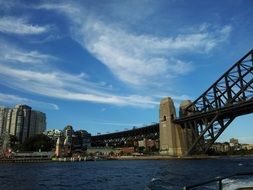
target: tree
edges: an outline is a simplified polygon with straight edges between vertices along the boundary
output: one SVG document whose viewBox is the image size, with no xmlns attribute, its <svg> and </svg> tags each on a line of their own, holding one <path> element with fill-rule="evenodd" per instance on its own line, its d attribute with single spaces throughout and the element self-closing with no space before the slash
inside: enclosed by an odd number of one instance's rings
<svg viewBox="0 0 253 190">
<path fill-rule="evenodd" d="M 34 136 L 33 137 L 27 138 L 24 142 L 21 147 L 23 148 L 20 148 L 24 151 L 40 151 L 38 150 L 45 151 L 51 151 L 54 146 L 54 144 L 52 140 L 47 136 L 43 134 L 39 134 Z"/>
<path fill-rule="evenodd" d="M 19 149 L 20 149 L 20 145 L 18 140 L 16 136 L 14 135 L 10 135 L 10 143 L 11 149 L 15 151 Z"/>
</svg>

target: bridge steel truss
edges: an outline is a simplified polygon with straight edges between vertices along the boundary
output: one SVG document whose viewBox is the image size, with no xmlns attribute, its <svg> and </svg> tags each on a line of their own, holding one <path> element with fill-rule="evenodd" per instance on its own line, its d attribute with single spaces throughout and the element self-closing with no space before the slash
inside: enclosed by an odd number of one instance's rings
<svg viewBox="0 0 253 190">
<path fill-rule="evenodd" d="M 93 136 L 91 138 L 92 146 L 102 146 L 102 147 L 107 145 L 109 146 L 117 145 L 123 143 L 127 141 L 134 141 L 143 140 L 143 138 L 146 138 L 156 140 L 154 139 L 159 139 L 159 124 L 157 123 L 151 125 L 139 128 L 134 128 L 131 130 L 123 131 L 112 133 L 99 135 Z"/>
<path fill-rule="evenodd" d="M 203 152 L 207 152 L 208 150 L 215 141 L 236 117 L 241 115 L 248 114 L 253 112 L 253 49 L 249 52 L 237 62 L 200 96 L 190 105 L 183 111 L 183 117 L 174 120 L 175 123 L 179 123 L 183 128 L 190 129 L 185 131 L 191 131 L 187 136 L 187 140 L 189 145 L 188 150 L 188 155 Z"/>
</svg>

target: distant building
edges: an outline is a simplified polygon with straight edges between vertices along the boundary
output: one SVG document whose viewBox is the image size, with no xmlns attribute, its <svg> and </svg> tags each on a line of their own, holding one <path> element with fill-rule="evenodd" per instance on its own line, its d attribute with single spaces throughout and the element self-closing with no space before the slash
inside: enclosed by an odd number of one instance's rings
<svg viewBox="0 0 253 190">
<path fill-rule="evenodd" d="M 121 151 L 123 154 L 132 155 L 135 151 L 134 147 L 123 147 L 121 150 Z"/>
<path fill-rule="evenodd" d="M 9 108 L 1 107 L 0 108 L 0 135 L 4 133 L 3 132 L 5 131 L 5 129 L 7 121 L 7 119 Z"/>
<path fill-rule="evenodd" d="M 241 149 L 241 145 L 239 144 L 239 140 L 234 138 L 231 138 L 230 141 L 230 143 L 229 143 L 232 150 L 240 150 Z"/>
<path fill-rule="evenodd" d="M 138 147 L 143 147 L 146 151 L 147 147 L 147 139 L 145 138 L 142 140 L 138 141 Z"/>
<path fill-rule="evenodd" d="M 238 139 L 232 138 L 231 138 L 228 144 L 228 142 L 221 143 L 219 142 L 214 143 L 211 147 L 211 149 L 215 151 L 216 152 L 225 152 L 234 151 L 247 150 L 245 151 L 252 150 L 253 148 L 253 144 L 240 144 Z"/>
<path fill-rule="evenodd" d="M 232 138 L 230 140 L 230 146 L 232 147 L 238 145 L 239 143 L 238 139 Z"/>
<path fill-rule="evenodd" d="M 214 143 L 211 147 L 211 149 L 217 152 L 228 152 L 230 150 L 230 146 L 229 143 L 225 142 L 226 143 L 222 143 L 216 142 L 218 143 Z"/>
<path fill-rule="evenodd" d="M 242 144 L 241 146 L 243 150 L 252 150 L 253 148 L 253 144 Z"/>
<path fill-rule="evenodd" d="M 62 131 L 58 129 L 50 129 L 52 130 L 48 130 L 43 133 L 46 135 L 56 143 L 59 137 L 62 137 L 63 139 L 63 135 L 64 136 Z"/>
<path fill-rule="evenodd" d="M 73 147 L 74 149 L 78 149 L 79 148 L 83 150 L 87 150 L 87 148 L 91 147 L 91 134 L 84 130 L 79 130 L 74 132 L 73 141 Z"/>
<path fill-rule="evenodd" d="M 22 104 L 18 105 L 17 105 L 13 108 L 3 108 L 3 106 L 0 110 L 0 135 L 2 135 L 4 131 L 12 135 L 15 135 L 20 142 L 24 142 L 27 137 L 31 137 L 37 134 L 39 134 L 46 130 L 46 116 L 44 113 L 34 110 L 30 107 L 26 105 L 20 105 Z"/>
<path fill-rule="evenodd" d="M 39 134 L 45 131 L 46 129 L 46 117 L 45 113 L 38 111 L 32 110 L 31 113 L 30 124 L 29 137 L 31 137 L 37 134 Z"/>
<path fill-rule="evenodd" d="M 66 139 L 68 136 L 68 143 L 71 144 L 72 144 L 72 136 L 74 135 L 74 131 L 72 126 L 71 125 L 67 125 L 63 130 L 63 132 Z"/>
<path fill-rule="evenodd" d="M 150 152 L 158 149 L 159 146 L 157 141 L 156 143 L 156 140 L 148 139 L 144 138 L 143 140 L 138 141 L 138 147 L 141 148 L 141 147 L 145 149 L 143 150 Z"/>
<path fill-rule="evenodd" d="M 71 156 L 73 152 L 74 153 L 78 152 L 81 153 L 87 150 L 87 148 L 91 146 L 91 134 L 84 130 L 82 130 L 74 131 L 72 126 L 71 125 L 67 125 L 63 130 L 62 132 L 58 133 L 59 135 L 56 142 L 56 149 L 55 153 L 57 157 L 64 157 Z M 49 136 L 52 135 L 52 130 L 51 133 L 49 131 L 47 134 L 51 139 L 52 137 Z M 55 138 L 56 136 L 57 135 L 53 135 L 53 138 Z"/>
</svg>

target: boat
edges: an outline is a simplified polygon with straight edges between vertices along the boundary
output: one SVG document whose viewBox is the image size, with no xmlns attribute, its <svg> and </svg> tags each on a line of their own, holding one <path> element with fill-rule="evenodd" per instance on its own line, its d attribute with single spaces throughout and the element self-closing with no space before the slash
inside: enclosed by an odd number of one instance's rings
<svg viewBox="0 0 253 190">
<path fill-rule="evenodd" d="M 212 189 L 216 187 L 216 189 L 221 190 L 253 190 L 253 172 L 245 172 L 243 173 L 235 173 L 235 174 L 223 177 L 217 177 L 213 179 L 196 184 L 191 185 L 187 186 L 184 187 L 183 190 L 188 190 L 207 189 Z"/>
</svg>

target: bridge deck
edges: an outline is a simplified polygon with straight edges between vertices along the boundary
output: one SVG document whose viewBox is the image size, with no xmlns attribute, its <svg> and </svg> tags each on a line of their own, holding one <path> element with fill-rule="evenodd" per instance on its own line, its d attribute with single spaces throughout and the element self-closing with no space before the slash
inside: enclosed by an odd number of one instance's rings
<svg viewBox="0 0 253 190">
<path fill-rule="evenodd" d="M 113 133 L 100 135 L 92 136 L 91 139 L 94 142 L 100 140 L 110 139 L 114 139 L 117 138 L 117 139 L 121 138 L 125 138 L 130 137 L 139 136 L 152 133 L 159 133 L 159 123 L 156 123 L 151 125 L 139 128 L 135 128 L 131 130 L 126 131 L 122 131 Z"/>
<path fill-rule="evenodd" d="M 247 101 L 238 103 L 239 104 L 234 104 L 228 105 L 224 107 L 217 109 L 211 110 L 207 112 L 196 112 L 191 115 L 175 119 L 174 122 L 177 123 L 182 124 L 189 121 L 195 121 L 203 118 L 204 115 L 206 118 L 211 120 L 213 118 L 217 115 L 224 118 L 237 117 L 237 116 L 249 114 L 253 112 L 253 99 Z"/>
</svg>

